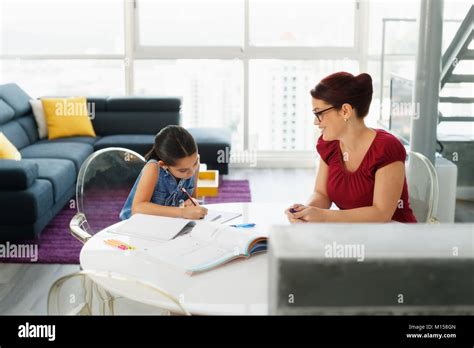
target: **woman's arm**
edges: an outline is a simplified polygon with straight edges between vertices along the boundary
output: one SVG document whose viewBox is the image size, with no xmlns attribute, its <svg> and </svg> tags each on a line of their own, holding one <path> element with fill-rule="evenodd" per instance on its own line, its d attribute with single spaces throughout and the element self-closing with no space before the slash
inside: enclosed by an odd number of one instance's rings
<svg viewBox="0 0 474 348">
<path fill-rule="evenodd" d="M 308 207 L 298 212 L 293 214 L 294 218 L 309 222 L 386 222 L 390 221 L 397 207 L 403 188 L 405 175 L 403 162 L 399 161 L 390 164 L 378 170 L 375 175 L 375 185 L 372 206 L 345 210 L 335 210 L 321 209 L 314 207 Z"/>
<path fill-rule="evenodd" d="M 318 171 L 313 192 L 308 201 L 306 205 L 320 208 L 327 209 L 330 207 L 332 203 L 328 197 L 327 191 L 328 169 L 328 165 L 321 159 L 320 159 Z"/>
<path fill-rule="evenodd" d="M 155 163 L 150 163 L 145 166 L 137 188 L 132 205 L 132 215 L 138 213 L 151 215 L 155 215 L 171 217 L 179 217 L 191 219 L 199 219 L 207 214 L 207 209 L 200 207 L 188 207 L 184 208 L 164 206 L 150 202 L 153 192 L 159 177 L 159 164 Z"/>
<path fill-rule="evenodd" d="M 307 205 L 311 207 L 326 209 L 330 207 L 332 202 L 330 200 L 327 193 L 328 166 L 321 158 L 319 165 L 318 171 L 313 192 L 310 196 Z M 291 223 L 305 222 L 295 217 L 289 210 L 292 209 L 299 212 L 306 208 L 306 206 L 299 204 L 294 204 L 284 211 Z"/>
</svg>

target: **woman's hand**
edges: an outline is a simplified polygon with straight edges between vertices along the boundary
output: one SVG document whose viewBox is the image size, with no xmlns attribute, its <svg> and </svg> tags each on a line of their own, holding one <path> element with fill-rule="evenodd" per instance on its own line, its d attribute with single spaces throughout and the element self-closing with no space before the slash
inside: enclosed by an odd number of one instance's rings
<svg viewBox="0 0 474 348">
<path fill-rule="evenodd" d="M 200 206 L 196 206 L 192 205 L 193 206 L 184 207 L 179 209 L 182 209 L 182 217 L 188 219 L 196 220 L 204 218 L 207 214 L 208 213 L 208 209 Z"/>
<path fill-rule="evenodd" d="M 193 205 L 199 206 L 199 204 L 197 200 L 193 198 L 192 197 L 192 202 L 191 199 L 186 199 L 188 200 L 184 201 L 184 207 L 195 206 Z M 196 204 L 193 204 L 193 200 L 194 202 Z"/>
<path fill-rule="evenodd" d="M 310 206 L 306 206 L 306 207 L 300 209 L 294 213 L 290 213 L 292 219 L 298 219 L 303 221 L 304 222 L 324 222 L 325 220 L 325 209 Z"/>
<path fill-rule="evenodd" d="M 301 204 L 294 204 L 284 211 L 286 215 L 287 215 L 288 219 L 291 223 L 301 223 L 306 221 L 304 221 L 294 217 L 294 213 L 292 212 L 299 212 L 306 208 L 307 207 Z"/>
</svg>

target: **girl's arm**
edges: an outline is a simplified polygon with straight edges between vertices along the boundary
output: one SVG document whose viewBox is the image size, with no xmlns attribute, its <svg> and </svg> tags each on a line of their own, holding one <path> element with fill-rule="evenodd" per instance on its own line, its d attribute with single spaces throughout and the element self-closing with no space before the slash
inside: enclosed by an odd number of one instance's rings
<svg viewBox="0 0 474 348">
<path fill-rule="evenodd" d="M 319 167 L 313 192 L 308 201 L 306 205 L 320 208 L 327 209 L 331 206 L 332 203 L 328 197 L 327 191 L 328 171 L 328 166 L 321 158 L 320 160 Z"/>
<path fill-rule="evenodd" d="M 321 209 L 314 207 L 308 207 L 298 212 L 293 214 L 294 218 L 298 218 L 308 222 L 389 222 L 398 206 L 400 197 L 403 189 L 405 175 L 403 162 L 397 161 L 385 166 L 377 171 L 375 175 L 375 183 L 373 199 L 373 205 L 354 209 L 342 210 L 335 210 Z"/>
<path fill-rule="evenodd" d="M 199 206 L 179 207 L 170 207 L 157 204 L 150 202 L 153 192 L 159 177 L 159 164 L 153 162 L 146 165 L 139 181 L 132 205 L 132 215 L 137 213 L 170 217 L 177 217 L 189 219 L 202 219 L 207 213 L 207 209 Z"/>
<path fill-rule="evenodd" d="M 182 208 L 164 206 L 153 203 L 150 202 L 155 187 L 159 177 L 159 164 L 154 162 L 146 164 L 139 182 L 136 191 L 132 205 L 132 210 L 131 208 L 132 215 L 138 213 L 152 215 L 158 215 L 172 217 L 182 217 Z"/>
</svg>

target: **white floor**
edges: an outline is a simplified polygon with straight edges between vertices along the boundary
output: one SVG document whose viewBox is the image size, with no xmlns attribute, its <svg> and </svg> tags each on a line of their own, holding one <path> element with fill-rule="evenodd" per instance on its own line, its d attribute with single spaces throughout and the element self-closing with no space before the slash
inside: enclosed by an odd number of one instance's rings
<svg viewBox="0 0 474 348">
<path fill-rule="evenodd" d="M 0 264 L 0 315 L 42 315 L 47 313 L 47 298 L 49 289 L 55 280 L 62 276 L 79 270 L 79 265 L 69 265 L 19 264 Z M 253 202 L 270 202 L 279 201 L 291 203 L 298 202 L 305 202 L 313 187 L 315 175 L 314 170 L 300 169 L 233 169 L 231 174 L 226 176 L 227 179 L 248 179 L 250 183 Z"/>
</svg>

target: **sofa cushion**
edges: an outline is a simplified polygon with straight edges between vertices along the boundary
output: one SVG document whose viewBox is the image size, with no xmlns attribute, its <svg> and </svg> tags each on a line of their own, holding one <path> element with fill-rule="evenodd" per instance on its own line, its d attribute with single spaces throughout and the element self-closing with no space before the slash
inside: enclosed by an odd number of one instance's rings
<svg viewBox="0 0 474 348">
<path fill-rule="evenodd" d="M 97 135 L 114 135 L 137 134 L 151 134 L 155 135 L 163 128 L 168 125 L 179 125 L 179 111 L 145 111 L 141 112 L 131 111 L 108 111 L 106 112 L 96 112 L 92 122 Z"/>
<path fill-rule="evenodd" d="M 15 114 L 15 112 L 4 100 L 0 98 L 0 125 L 4 124 L 12 120 Z"/>
<path fill-rule="evenodd" d="M 34 159 L 24 159 L 23 161 L 38 165 L 38 178 L 47 180 L 51 182 L 53 188 L 54 198 L 54 204 L 75 184 L 76 176 L 75 165 L 71 160 L 59 159 L 41 159 L 38 158 Z"/>
<path fill-rule="evenodd" d="M 0 190 L 24 190 L 31 186 L 37 177 L 38 175 L 38 166 L 34 163 L 29 163 L 23 160 L 19 161 L 2 159 L 0 162 Z"/>
<path fill-rule="evenodd" d="M 30 144 L 32 144 L 38 141 L 39 139 L 39 135 L 37 125 L 33 115 L 29 113 L 29 115 L 24 116 L 17 119 L 16 120 L 22 127 L 26 134 L 27 134 Z"/>
<path fill-rule="evenodd" d="M 0 132 L 0 160 L 4 159 L 13 160 L 17 160 L 17 161 L 21 160 L 21 155 L 17 148 L 14 146 L 2 132 Z"/>
<path fill-rule="evenodd" d="M 53 205 L 53 191 L 51 182 L 43 179 L 36 179 L 32 185 L 28 189 L 19 191 L 1 190 L 0 193 L 0 225 L 8 225 L 6 224 L 19 225 L 33 223 L 39 218 L 48 212 Z"/>
<path fill-rule="evenodd" d="M 8 83 L 10 84 L 0 85 L 0 96 L 6 103 L 10 105 L 15 112 L 15 117 L 21 116 L 31 112 L 31 107 L 29 103 L 31 97 L 26 94 L 19 86 L 13 83 Z"/>
<path fill-rule="evenodd" d="M 86 97 L 87 101 L 88 104 L 92 104 L 90 106 L 90 111 L 96 111 L 94 112 L 101 111 L 106 111 L 107 109 L 107 103 L 108 97 Z"/>
<path fill-rule="evenodd" d="M 121 147 L 129 149 L 135 151 L 140 154 L 144 155 L 151 150 L 154 142 L 154 135 L 143 134 L 141 135 L 116 135 L 104 136 L 94 144 L 94 148 L 96 151 L 104 148 L 111 147 Z"/>
<path fill-rule="evenodd" d="M 37 144 L 48 143 L 62 143 L 66 142 L 71 143 L 79 143 L 93 145 L 100 137 L 77 136 L 76 136 L 74 137 L 68 137 L 49 140 L 47 139 L 43 139 L 38 141 Z"/>
<path fill-rule="evenodd" d="M 0 132 L 4 133 L 4 134 L 16 148 L 20 150 L 25 147 L 31 144 L 28 135 L 24 129 L 18 121 L 19 120 L 13 120 L 5 124 L 0 125 Z"/>
<path fill-rule="evenodd" d="M 201 158 L 201 162 L 206 163 L 217 163 L 220 152 L 218 152 L 219 150 L 226 151 L 226 147 L 228 147 L 230 151 L 231 141 L 231 135 L 229 130 L 222 128 L 189 128 L 188 130 L 194 138 L 198 146 Z"/>
<path fill-rule="evenodd" d="M 85 97 L 72 97 L 70 98 L 47 98 L 41 99 L 48 129 L 48 139 L 53 139 L 74 136 L 94 136 L 96 135 L 91 122 L 87 105 L 87 101 Z"/>
<path fill-rule="evenodd" d="M 71 143 L 64 142 L 59 145 L 57 143 L 50 142 L 46 143 L 39 143 L 28 146 L 20 151 L 24 159 L 29 158 L 42 158 L 65 159 L 73 161 L 76 168 L 76 175 L 77 175 L 82 164 L 85 160 L 93 151 L 93 147 L 89 144 Z"/>
<path fill-rule="evenodd" d="M 169 98 L 163 97 L 159 98 L 155 97 L 109 97 L 107 101 L 107 111 L 131 111 L 135 112 L 158 111 L 170 111 L 179 112 L 181 105 L 181 98 Z"/>
</svg>

